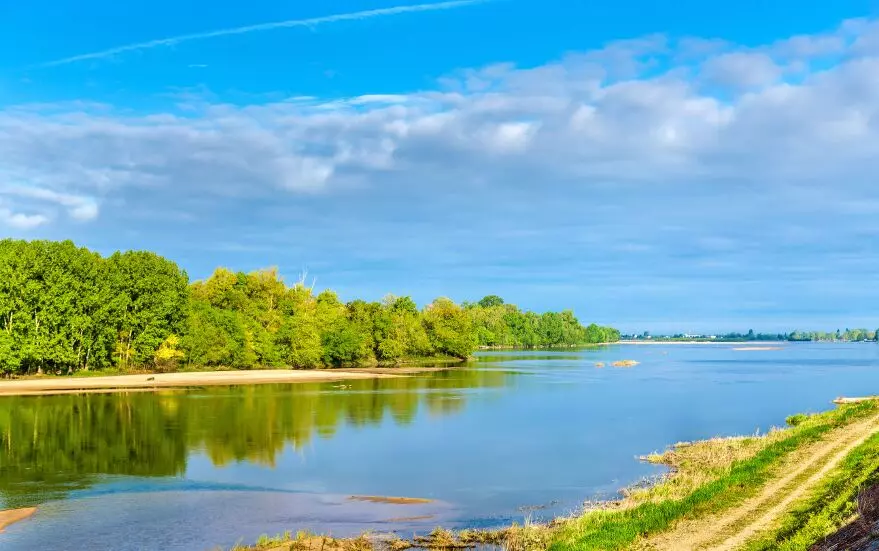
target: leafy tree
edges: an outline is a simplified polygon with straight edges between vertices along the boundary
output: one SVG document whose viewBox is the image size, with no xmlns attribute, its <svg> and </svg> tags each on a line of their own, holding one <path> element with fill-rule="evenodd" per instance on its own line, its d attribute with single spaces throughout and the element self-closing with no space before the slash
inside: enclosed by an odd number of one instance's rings
<svg viewBox="0 0 879 551">
<path fill-rule="evenodd" d="M 502 306 L 504 304 L 504 300 L 500 297 L 496 295 L 488 295 L 479 301 L 478 305 L 483 308 L 490 308 L 498 306 Z"/>
<path fill-rule="evenodd" d="M 123 367 L 147 363 L 164 340 L 171 334 L 179 333 L 183 328 L 188 301 L 188 277 L 177 265 L 153 253 L 138 252 L 115 253 L 109 258 L 113 305 L 118 317 L 118 338 L 116 350 L 119 365 Z"/>
<path fill-rule="evenodd" d="M 467 358 L 473 351 L 476 345 L 476 337 L 472 330 L 470 319 L 463 309 L 447 298 L 439 298 L 426 307 L 423 313 L 424 325 L 432 348 L 439 353 L 459 358 Z"/>
</svg>

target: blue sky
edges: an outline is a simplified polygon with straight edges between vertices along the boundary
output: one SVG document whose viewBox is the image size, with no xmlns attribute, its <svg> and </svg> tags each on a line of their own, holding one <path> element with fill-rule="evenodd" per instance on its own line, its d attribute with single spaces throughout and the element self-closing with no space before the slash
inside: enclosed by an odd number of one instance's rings
<svg viewBox="0 0 879 551">
<path fill-rule="evenodd" d="M 316 3 L 35 0 L 0 6 L 0 235 L 70 240 L 106 253 L 118 249 L 152 249 L 177 261 L 198 279 L 220 264 L 244 271 L 275 265 L 291 280 L 303 270 L 345 298 L 408 294 L 423 303 L 440 294 L 467 301 L 493 292 L 532 310 L 572 308 L 583 320 L 614 324 L 626 331 L 779 330 L 879 325 L 879 241 L 879 19 L 879 0 L 805 2 L 744 0 L 736 3 L 646 1 L 590 2 L 516 0 L 435 2 L 335 1 Z"/>
</svg>

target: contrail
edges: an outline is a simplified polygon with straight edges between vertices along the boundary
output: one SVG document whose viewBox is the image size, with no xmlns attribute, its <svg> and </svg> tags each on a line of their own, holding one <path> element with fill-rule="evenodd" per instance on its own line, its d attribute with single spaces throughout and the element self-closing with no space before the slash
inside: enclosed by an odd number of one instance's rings
<svg viewBox="0 0 879 551">
<path fill-rule="evenodd" d="M 190 34 L 120 46 L 106 50 L 78 55 L 43 63 L 41 67 L 57 66 L 86 60 L 107 58 L 121 53 L 179 44 L 184 42 L 207 39 L 224 36 L 250 33 L 285 28 L 314 26 L 352 20 L 361 20 L 407 13 L 447 10 L 486 2 L 491 0 L 453 0 L 442 2 L 384 8 L 305 19 L 280 21 L 198 33 Z"/>
</svg>

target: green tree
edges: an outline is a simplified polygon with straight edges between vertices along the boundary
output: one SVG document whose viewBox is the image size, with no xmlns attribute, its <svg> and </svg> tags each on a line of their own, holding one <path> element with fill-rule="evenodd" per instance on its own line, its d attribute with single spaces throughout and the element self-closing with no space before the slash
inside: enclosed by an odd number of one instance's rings
<svg viewBox="0 0 879 551">
<path fill-rule="evenodd" d="M 504 300 L 500 297 L 496 295 L 488 295 L 479 301 L 478 305 L 483 308 L 490 308 L 498 306 L 502 306 L 504 304 Z"/>
<path fill-rule="evenodd" d="M 432 348 L 441 354 L 459 358 L 467 358 L 474 350 L 476 346 L 476 337 L 472 330 L 470 319 L 462 308 L 447 298 L 439 298 L 426 307 L 423 313 L 424 324 Z"/>
<path fill-rule="evenodd" d="M 109 259 L 110 267 L 110 282 L 113 293 L 113 306 L 118 315 L 116 355 L 120 366 L 125 367 L 149 362 L 160 345 L 169 335 L 179 333 L 183 328 L 188 301 L 188 276 L 177 265 L 153 253 L 137 251 L 113 254 Z"/>
</svg>

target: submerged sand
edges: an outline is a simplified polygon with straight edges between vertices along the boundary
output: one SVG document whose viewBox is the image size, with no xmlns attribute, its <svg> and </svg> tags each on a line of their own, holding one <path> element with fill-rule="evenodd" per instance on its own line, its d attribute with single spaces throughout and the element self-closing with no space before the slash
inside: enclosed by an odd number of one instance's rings
<svg viewBox="0 0 879 551">
<path fill-rule="evenodd" d="M 0 533 L 4 532 L 5 528 L 12 524 L 26 519 L 33 515 L 38 510 L 34 507 L 26 508 L 4 510 L 0 510 Z"/>
<path fill-rule="evenodd" d="M 392 378 L 420 372 L 416 367 L 397 371 L 394 367 L 385 369 L 351 370 L 287 370 L 283 369 L 273 370 L 222 371 L 85 377 L 50 377 L 34 379 L 7 381 L 0 381 L 0 396 L 64 394 L 86 392 L 112 392 L 121 390 L 140 391 L 150 391 L 164 388 L 277 383 L 323 382 L 359 379 Z M 423 371 L 433 370 L 428 368 Z"/>
<path fill-rule="evenodd" d="M 434 502 L 433 499 L 404 497 L 382 496 L 355 495 L 348 497 L 349 501 L 358 501 L 365 502 L 404 505 L 425 504 Z"/>
</svg>

